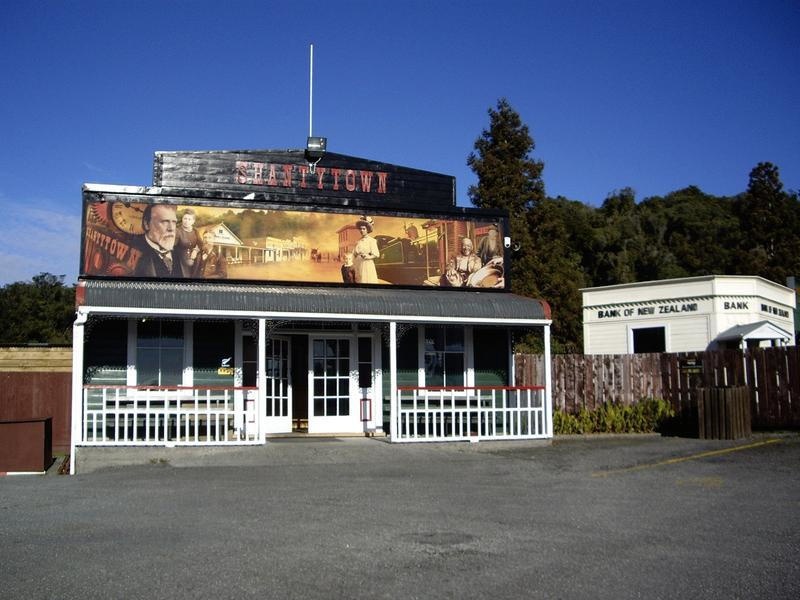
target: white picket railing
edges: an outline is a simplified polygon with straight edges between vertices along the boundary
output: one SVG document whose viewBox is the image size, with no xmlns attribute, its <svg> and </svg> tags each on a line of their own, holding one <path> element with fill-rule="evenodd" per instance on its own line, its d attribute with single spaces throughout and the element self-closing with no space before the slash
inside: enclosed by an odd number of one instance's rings
<svg viewBox="0 0 800 600">
<path fill-rule="evenodd" d="M 552 437 L 552 421 L 545 399 L 545 388 L 540 386 L 509 387 L 505 386 L 426 388 L 402 386 L 397 391 L 396 427 L 391 440 L 400 442 L 473 440 L 524 439 L 547 438 Z"/>
<path fill-rule="evenodd" d="M 85 385 L 83 390 L 82 433 L 82 445 L 210 445 L 260 443 L 255 402 L 246 400 L 248 396 L 254 395 L 255 388 L 235 387 L 152 387 Z"/>
</svg>

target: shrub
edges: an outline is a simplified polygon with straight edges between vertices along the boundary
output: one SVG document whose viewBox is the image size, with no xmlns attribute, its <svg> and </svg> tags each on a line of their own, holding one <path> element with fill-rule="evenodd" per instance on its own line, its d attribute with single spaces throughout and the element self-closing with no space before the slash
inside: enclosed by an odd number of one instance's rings
<svg viewBox="0 0 800 600">
<path fill-rule="evenodd" d="M 589 411 L 584 407 L 579 412 L 577 416 L 578 428 L 577 433 L 591 433 L 595 428 L 595 417 L 593 413 Z"/>
<path fill-rule="evenodd" d="M 561 411 L 555 411 L 553 415 L 553 425 L 554 431 L 563 434 L 572 434 L 581 433 L 579 426 L 577 416 Z"/>
<path fill-rule="evenodd" d="M 645 398 L 633 405 L 625 406 L 614 403 L 605 403 L 593 411 L 583 408 L 576 414 L 567 413 L 563 411 L 555 411 L 553 415 L 553 424 L 554 434 L 609 433 L 646 433 L 658 431 L 675 414 L 671 405 L 666 401 L 660 398 Z"/>
</svg>

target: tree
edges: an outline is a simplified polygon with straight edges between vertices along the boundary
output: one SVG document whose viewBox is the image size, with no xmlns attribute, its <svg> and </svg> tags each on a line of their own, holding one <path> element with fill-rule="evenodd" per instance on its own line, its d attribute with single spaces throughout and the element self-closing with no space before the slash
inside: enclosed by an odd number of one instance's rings
<svg viewBox="0 0 800 600">
<path fill-rule="evenodd" d="M 645 246 L 633 189 L 626 187 L 608 196 L 598 212 L 599 221 L 597 231 L 601 248 L 597 255 L 592 278 L 595 285 L 606 285 L 632 282 L 636 280 L 636 264 Z"/>
<path fill-rule="evenodd" d="M 800 206 L 797 195 L 785 192 L 780 177 L 778 167 L 768 162 L 760 162 L 750 173 L 747 191 L 738 200 L 737 207 L 743 235 L 739 249 L 737 267 L 740 274 L 759 275 L 778 283 L 785 284 L 787 276 L 796 275 L 800 272 L 800 238 L 798 234 L 800 223 Z"/>
<path fill-rule="evenodd" d="M 46 272 L 32 277 L 32 282 L 16 282 L 0 288 L 0 320 L 4 325 L 0 338 L 0 343 L 9 344 L 47 343 L 52 344 L 71 344 L 72 323 L 75 317 L 75 289 L 63 286 L 64 275 L 57 276 Z"/>
<path fill-rule="evenodd" d="M 478 184 L 467 191 L 472 203 L 479 208 L 503 209 L 509 212 L 512 247 L 510 271 L 511 288 L 514 293 L 547 300 L 553 308 L 553 352 L 575 351 L 579 348 L 582 329 L 579 290 L 584 280 L 579 254 L 569 243 L 569 236 L 564 217 L 571 207 L 559 201 L 551 201 L 546 198 L 542 174 L 545 165 L 532 157 L 535 144 L 528 128 L 506 99 L 500 99 L 495 109 L 489 109 L 489 126 L 475 142 L 475 151 L 469 155 L 467 163 L 478 176 Z M 530 348 L 540 350 L 540 342 L 532 336 L 522 342 Z"/>
<path fill-rule="evenodd" d="M 586 286 L 585 274 L 581 264 L 580 237 L 586 231 L 580 226 L 585 213 L 576 203 L 559 198 L 555 199 L 546 198 L 537 204 L 529 213 L 530 229 L 536 233 L 533 240 L 535 250 L 536 274 L 535 283 L 542 297 L 550 303 L 553 309 L 553 353 L 573 353 L 582 351 L 582 302 L 580 289 Z"/>
<path fill-rule="evenodd" d="M 488 109 L 490 124 L 475 142 L 475 152 L 470 153 L 466 163 L 478 177 L 478 184 L 470 187 L 467 194 L 475 207 L 507 210 L 510 217 L 510 234 L 514 250 L 510 277 L 512 290 L 522 295 L 540 297 L 540 291 L 536 284 L 537 268 L 528 214 L 535 204 L 544 198 L 544 185 L 541 177 L 544 165 L 530 156 L 536 146 L 527 126 L 523 124 L 519 115 L 505 98 L 498 100 L 496 109 Z"/>
<path fill-rule="evenodd" d="M 716 197 L 705 194 L 694 185 L 675 191 L 664 197 L 651 197 L 639 204 L 639 216 L 645 238 L 645 249 L 636 268 L 638 281 L 704 275 L 729 273 L 734 262 L 732 252 L 739 245 L 740 227 L 733 210 L 733 204 L 729 198 Z"/>
</svg>

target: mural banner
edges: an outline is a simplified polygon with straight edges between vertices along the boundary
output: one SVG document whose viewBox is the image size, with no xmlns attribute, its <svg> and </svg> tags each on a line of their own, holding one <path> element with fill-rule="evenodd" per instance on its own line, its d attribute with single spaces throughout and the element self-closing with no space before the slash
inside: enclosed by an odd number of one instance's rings
<svg viewBox="0 0 800 600">
<path fill-rule="evenodd" d="M 293 210 L 256 205 L 249 207 L 212 205 L 183 198 L 154 199 L 131 194 L 105 194 L 101 196 L 88 196 L 84 204 L 81 275 L 91 277 L 258 281 L 264 282 L 453 287 L 505 289 L 504 258 L 505 219 L 422 215 L 356 214 L 321 210 Z"/>
</svg>

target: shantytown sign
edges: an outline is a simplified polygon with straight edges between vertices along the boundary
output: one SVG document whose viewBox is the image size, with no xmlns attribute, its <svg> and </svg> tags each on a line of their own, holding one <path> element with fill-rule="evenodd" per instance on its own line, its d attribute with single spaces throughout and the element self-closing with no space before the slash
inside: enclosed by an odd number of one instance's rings
<svg viewBox="0 0 800 600">
<path fill-rule="evenodd" d="M 314 168 L 314 173 L 310 173 L 310 167 L 306 164 L 281 164 L 246 161 L 235 161 L 235 183 L 278 188 L 291 188 L 324 190 L 386 194 L 389 173 L 377 171 L 319 167 Z"/>
<path fill-rule="evenodd" d="M 451 176 L 332 153 L 326 153 L 312 169 L 301 150 L 279 151 L 156 152 L 154 164 L 154 185 L 172 193 L 183 194 L 182 190 L 188 190 L 195 194 L 198 187 L 231 198 L 250 199 L 256 202 L 264 201 L 299 202 L 315 205 L 325 204 L 362 208 L 392 207 L 399 210 L 407 208 L 425 210 L 456 209 L 455 192 L 455 179 Z"/>
</svg>

